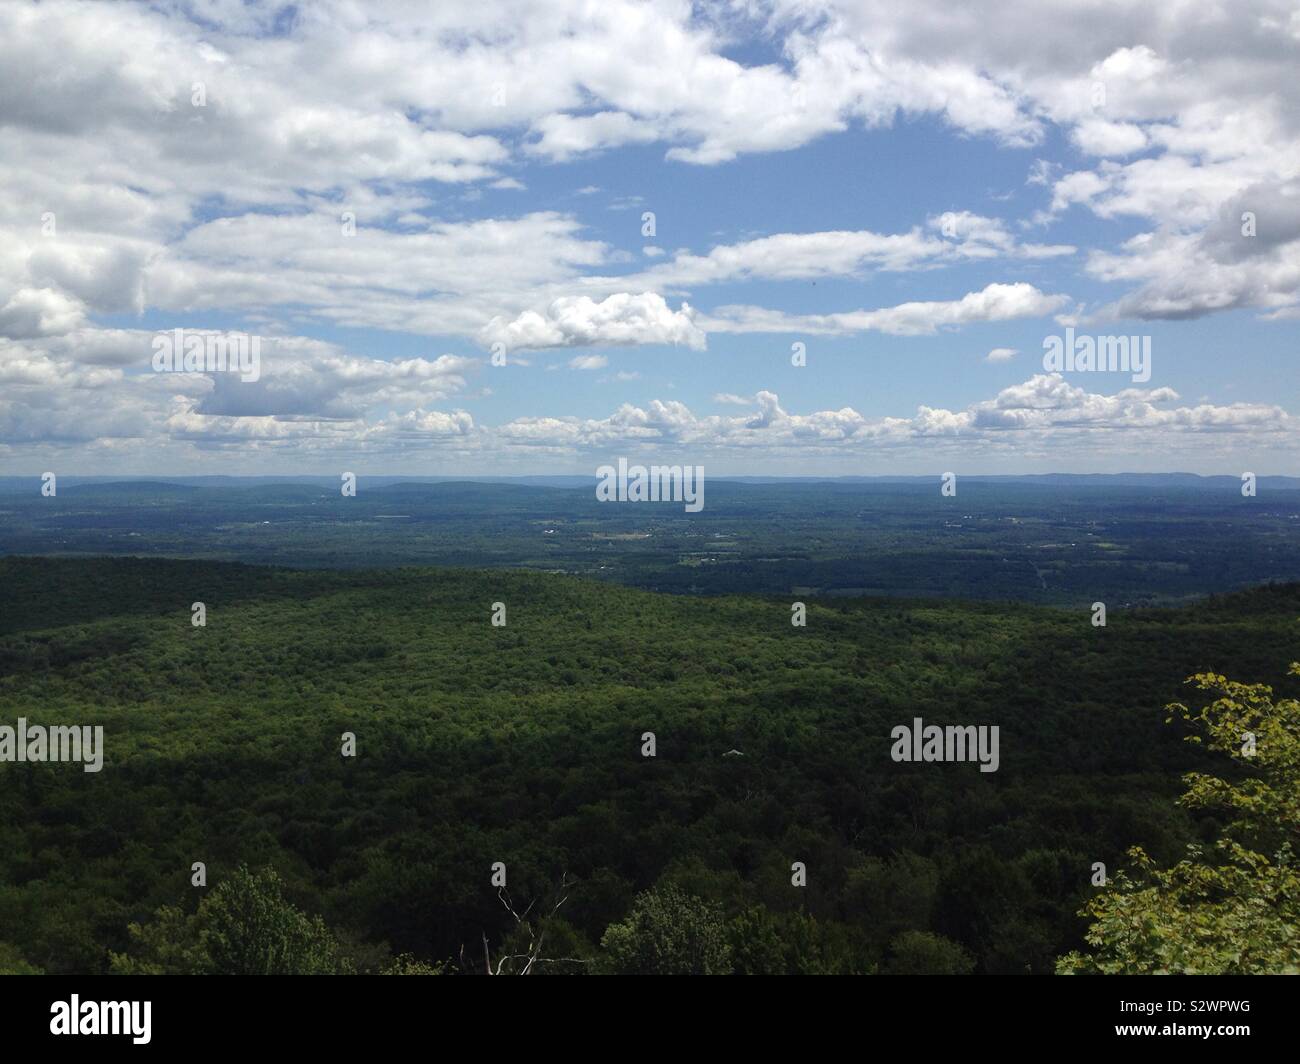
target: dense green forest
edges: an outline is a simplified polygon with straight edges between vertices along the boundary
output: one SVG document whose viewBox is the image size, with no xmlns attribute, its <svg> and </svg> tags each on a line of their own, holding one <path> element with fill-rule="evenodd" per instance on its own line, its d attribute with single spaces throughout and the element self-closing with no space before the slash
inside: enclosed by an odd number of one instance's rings
<svg viewBox="0 0 1300 1064">
<path fill-rule="evenodd" d="M 1059 956 L 1083 946 L 1094 862 L 1119 870 L 1133 845 L 1163 865 L 1224 828 L 1214 811 L 1177 804 L 1183 772 L 1236 772 L 1222 751 L 1185 742 L 1191 722 L 1166 723 L 1166 703 L 1189 698 L 1185 678 L 1214 669 L 1265 683 L 1294 698 L 1300 678 L 1286 673 L 1300 636 L 1300 584 L 1265 586 L 1176 608 L 1112 610 L 1106 628 L 1093 627 L 1088 609 L 906 598 L 808 598 L 807 627 L 791 626 L 790 597 L 663 595 L 572 576 L 498 569 L 290 570 L 201 560 L 0 558 L 0 723 L 103 724 L 107 751 L 101 773 L 66 764 L 0 764 L 0 969 L 57 972 L 199 970 L 235 955 L 227 927 L 239 905 L 274 914 L 288 951 L 311 970 L 479 970 L 518 955 L 544 930 L 555 971 L 645 970 L 664 927 L 686 929 L 695 971 L 1052 972 Z M 914 719 L 1001 727 L 1001 768 L 891 761 L 890 729 Z M 207 887 L 192 886 L 193 863 L 206 863 Z M 206 604 L 206 627 L 193 626 L 191 605 Z M 505 864 L 506 891 L 492 884 L 494 863 Z M 342 756 L 343 733 L 355 734 L 356 756 Z M 643 757 L 644 733 L 654 732 L 657 756 Z M 806 886 L 792 885 L 793 863 L 806 866 Z M 492 625 L 493 603 L 505 604 L 505 626 Z"/>
</svg>

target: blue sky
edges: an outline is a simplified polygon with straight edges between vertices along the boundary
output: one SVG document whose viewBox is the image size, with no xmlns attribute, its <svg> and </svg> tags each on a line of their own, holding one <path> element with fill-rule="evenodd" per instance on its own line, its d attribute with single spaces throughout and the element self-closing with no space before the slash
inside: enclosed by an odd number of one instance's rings
<svg viewBox="0 0 1300 1064">
<path fill-rule="evenodd" d="M 1300 19 L 1283 3 L 1152 12 L 1141 5 L 1012 5 L 995 20 L 931 5 L 612 3 L 598 13 L 580 4 L 450 5 L 251 5 L 215 1 L 149 5 L 11 4 L 0 15 L 0 237 L 0 473 L 95 473 L 578 473 L 623 456 L 698 463 L 719 474 L 1109 471 L 1298 472 L 1295 356 L 1300 304 L 1300 134 L 1295 127 Z M 182 328 L 205 343 L 242 331 L 260 342 L 257 381 L 205 371 L 161 372 L 151 358 L 160 332 Z M 1048 371 L 1042 342 L 1070 327 L 1079 335 L 1150 338 L 1151 374 Z M 806 344 L 807 365 L 791 365 L 793 343 Z"/>
</svg>

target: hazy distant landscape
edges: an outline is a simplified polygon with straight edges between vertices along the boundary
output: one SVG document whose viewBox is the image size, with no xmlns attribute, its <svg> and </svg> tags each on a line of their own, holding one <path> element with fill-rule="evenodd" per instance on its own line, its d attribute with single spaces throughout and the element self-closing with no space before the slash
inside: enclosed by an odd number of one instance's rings
<svg viewBox="0 0 1300 1064">
<path fill-rule="evenodd" d="M 705 509 L 687 514 L 680 504 L 605 505 L 596 501 L 590 478 L 565 477 L 486 481 L 359 478 L 356 497 L 342 497 L 337 478 L 207 478 L 127 481 L 62 479 L 57 497 L 41 497 L 38 478 L 0 478 L 0 554 L 133 555 L 204 558 L 301 567 L 370 567 L 404 565 L 525 568 L 608 580 L 649 590 L 701 594 L 752 593 L 804 596 L 933 595 L 1086 606 L 1099 599 L 1114 607 L 1175 602 L 1274 581 L 1300 580 L 1300 479 L 1262 477 L 1257 497 L 1243 497 L 1236 477 L 1148 476 L 961 478 L 957 497 L 941 498 L 938 478 L 709 480 Z"/>
</svg>

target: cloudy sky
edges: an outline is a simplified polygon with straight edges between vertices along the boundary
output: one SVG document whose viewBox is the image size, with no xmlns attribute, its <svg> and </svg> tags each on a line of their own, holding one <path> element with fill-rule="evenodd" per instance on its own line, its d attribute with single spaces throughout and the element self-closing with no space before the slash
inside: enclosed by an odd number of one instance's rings
<svg viewBox="0 0 1300 1064">
<path fill-rule="evenodd" d="M 703 464 L 710 473 L 857 474 L 1130 470 L 1300 474 L 1300 5 L 1274 2 L 1012 0 L 983 15 L 945 0 L 685 4 L 676 0 L 324 0 L 296 5 L 219 0 L 108 3 L 0 3 L 0 473 L 588 473 L 619 456 Z M 196 336 L 257 336 L 261 376 L 154 372 L 155 338 L 178 327 Z M 1151 346 L 1150 374 L 1048 369 L 1043 344 L 1071 328 L 1078 337 L 1126 336 Z"/>
</svg>

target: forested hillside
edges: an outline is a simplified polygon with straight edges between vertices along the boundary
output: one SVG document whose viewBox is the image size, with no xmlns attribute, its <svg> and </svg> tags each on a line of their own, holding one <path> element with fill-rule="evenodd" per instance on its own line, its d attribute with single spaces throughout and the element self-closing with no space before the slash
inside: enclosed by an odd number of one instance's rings
<svg viewBox="0 0 1300 1064">
<path fill-rule="evenodd" d="M 1210 669 L 1269 683 L 1294 698 L 1300 678 L 1286 675 L 1300 637 L 1300 585 L 1265 587 L 1172 610 L 1112 611 L 1106 628 L 1093 628 L 1087 608 L 872 598 L 808 599 L 807 627 L 791 626 L 791 598 L 669 596 L 554 574 L 444 569 L 294 571 L 199 561 L 11 558 L 0 560 L 0 723 L 103 724 L 107 749 L 101 773 L 70 764 L 0 764 L 0 967 L 58 972 L 108 970 L 109 955 L 141 948 L 127 930 L 169 905 L 189 914 L 241 865 L 278 870 L 286 897 L 329 927 L 353 968 L 376 971 L 397 953 L 437 962 L 497 952 L 519 929 L 490 878 L 503 861 L 514 908 L 568 897 L 550 922 L 551 940 L 577 971 L 611 962 L 659 908 L 701 898 L 698 917 L 718 922 L 727 970 L 1051 972 L 1056 956 L 1081 945 L 1093 862 L 1116 869 L 1135 843 L 1158 861 L 1176 860 L 1189 840 L 1212 837 L 1219 825 L 1174 804 L 1186 769 L 1224 769 L 1220 756 L 1180 741 L 1186 729 L 1165 724 L 1165 704 L 1187 697 L 1184 678 Z M 914 720 L 1001 727 L 1001 768 L 989 774 L 972 764 L 899 764 L 890 759 L 890 729 Z M 193 863 L 206 863 L 208 887 L 191 886 Z M 206 627 L 191 625 L 193 602 L 206 604 Z M 792 863 L 806 865 L 806 886 L 792 886 Z M 355 733 L 356 757 L 341 756 L 345 732 Z M 657 756 L 643 757 L 644 732 L 654 732 Z M 493 603 L 505 604 L 505 626 L 492 626 Z"/>
</svg>

